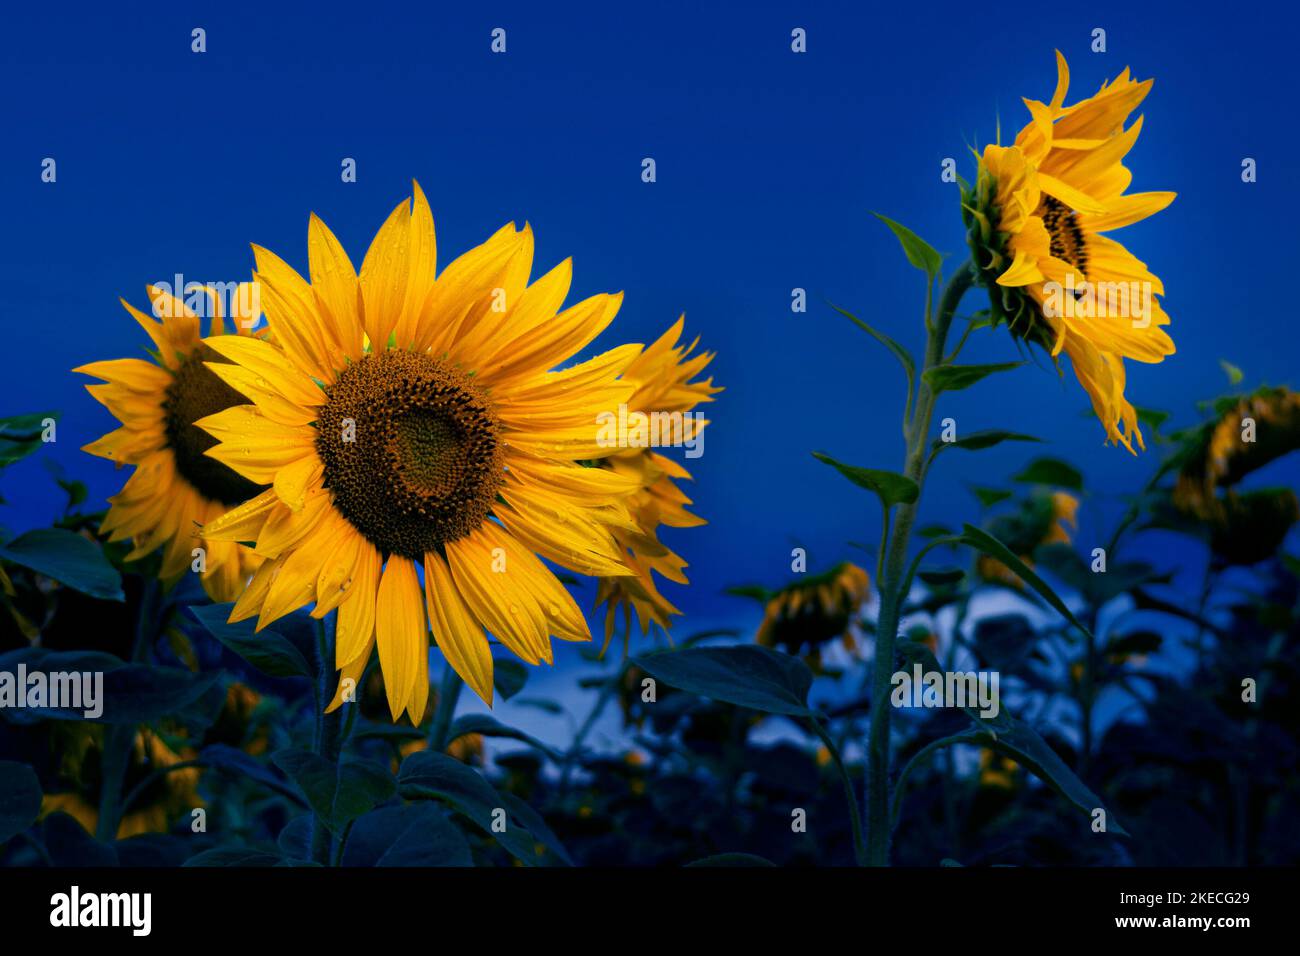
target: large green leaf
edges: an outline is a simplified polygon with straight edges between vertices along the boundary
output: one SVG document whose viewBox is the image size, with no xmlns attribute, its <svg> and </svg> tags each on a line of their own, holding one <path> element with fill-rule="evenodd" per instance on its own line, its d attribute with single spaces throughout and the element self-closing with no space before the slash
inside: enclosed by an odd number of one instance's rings
<svg viewBox="0 0 1300 956">
<path fill-rule="evenodd" d="M 813 452 L 813 456 L 818 460 L 834 468 L 843 476 L 859 487 L 872 491 L 877 494 L 886 508 L 901 503 L 911 503 L 917 500 L 919 493 L 919 488 L 913 480 L 903 475 L 892 472 L 866 468 L 844 464 L 821 452 Z"/>
<path fill-rule="evenodd" d="M 31 767 L 25 764 L 11 761 L 0 761 L 0 845 L 28 828 L 38 817 L 42 802 L 42 790 L 38 779 Z"/>
<path fill-rule="evenodd" d="M 807 705 L 807 696 L 812 680 L 811 672 L 804 663 L 793 656 L 751 644 L 726 647 L 695 648 L 655 652 L 632 658 L 632 662 L 654 678 L 668 685 L 697 695 L 763 712 L 807 717 L 812 713 Z"/>
<path fill-rule="evenodd" d="M 219 642 L 265 674 L 276 677 L 313 677 L 315 672 L 314 661 L 316 656 L 310 625 L 292 618 L 282 619 L 275 627 L 256 632 L 256 621 L 251 619 L 232 624 L 227 622 L 233 604 L 193 605 L 189 610 Z"/>
<path fill-rule="evenodd" d="M 935 366 L 924 371 L 922 377 L 935 394 L 946 391 L 954 391 L 966 389 L 991 374 L 1013 370 L 1022 366 L 1024 362 L 971 365 L 954 365 L 948 364 Z"/>
<path fill-rule="evenodd" d="M 1081 472 L 1066 462 L 1053 458 L 1039 458 L 1030 463 L 1026 468 L 1012 479 L 1024 483 L 1048 485 L 1078 491 L 1083 489 L 1083 477 Z"/>
<path fill-rule="evenodd" d="M 445 754 L 423 751 L 408 756 L 402 763 L 398 777 L 399 792 L 408 800 L 435 799 L 446 803 L 500 843 L 508 852 L 525 865 L 534 866 L 548 862 L 549 856 L 538 853 L 537 842 L 545 845 L 516 814 L 511 814 L 509 804 L 476 770 Z M 504 819 L 504 830 L 497 824 Z"/>
<path fill-rule="evenodd" d="M 60 528 L 45 528 L 30 531 L 0 547 L 0 559 L 20 565 L 93 597 L 105 600 L 124 601 L 121 576 L 104 555 L 99 545 L 76 533 Z"/>
<path fill-rule="evenodd" d="M 690 868 L 744 868 L 749 867 L 766 868 L 775 867 L 775 864 L 763 857 L 747 853 L 733 852 L 718 854 L 698 859 L 684 865 Z"/>
<path fill-rule="evenodd" d="M 383 766 L 373 761 L 359 758 L 345 758 L 336 764 L 315 753 L 300 749 L 281 750 L 272 756 L 273 762 L 297 783 L 316 816 L 333 831 L 339 831 L 349 823 L 391 797 L 397 790 L 392 774 Z"/>
<path fill-rule="evenodd" d="M 909 262 L 915 267 L 925 272 L 932 277 L 938 274 L 942 265 L 942 256 L 931 246 L 908 228 L 893 220 L 875 212 L 876 217 L 890 228 L 900 243 Z"/>
<path fill-rule="evenodd" d="M 90 686 L 80 680 L 81 702 L 60 700 L 58 708 L 50 698 L 38 707 L 30 699 L 26 707 L 0 707 L 0 719 L 15 724 L 27 724 L 42 720 L 88 720 L 111 724 L 138 724 L 183 711 L 215 686 L 221 677 L 219 673 L 196 674 L 184 669 L 124 662 L 110 654 L 86 651 L 55 652 L 44 648 L 30 647 L 0 655 L 0 670 L 16 674 L 19 664 L 24 665 L 28 674 L 91 675 Z M 53 689 L 53 682 L 47 679 L 45 687 Z M 88 697 L 101 691 L 93 703 Z"/>
<path fill-rule="evenodd" d="M 977 430 L 950 442 L 936 439 L 932 444 L 936 452 L 949 447 L 967 450 L 982 450 L 999 444 L 1006 441 L 1041 442 L 1039 438 L 1026 434 L 996 429 Z"/>
<path fill-rule="evenodd" d="M 1083 626 L 1051 587 L 1046 584 L 1041 578 L 999 540 L 988 532 L 969 524 L 965 524 L 959 540 L 963 543 L 998 560 L 1038 593 L 1044 600 L 1084 634 L 1089 634 L 1088 629 Z"/>
<path fill-rule="evenodd" d="M 418 803 L 379 808 L 358 818 L 350 831 L 341 864 L 346 867 L 386 867 L 443 866 L 467 867 L 473 865 L 470 849 L 464 835 L 435 803 L 422 801 Z"/>
<path fill-rule="evenodd" d="M 283 866 L 287 859 L 279 854 L 248 847 L 233 847 L 217 847 L 197 854 L 186 861 L 183 867 L 272 867 Z"/>
<path fill-rule="evenodd" d="M 1087 787 L 1038 733 L 1021 720 L 1003 714 L 996 731 L 984 733 L 986 745 L 1019 763 L 1050 786 L 1077 808 L 1089 815 L 1096 809 L 1105 809 L 1101 799 Z M 1107 831 L 1127 836 L 1127 832 L 1108 811 L 1106 823 Z"/>
<path fill-rule="evenodd" d="M 447 740 L 451 741 L 468 734 L 478 734 L 483 736 L 514 739 L 527 744 L 555 760 L 559 760 L 563 758 L 541 741 L 525 732 L 501 723 L 489 714 L 471 713 L 457 718 L 452 724 Z"/>
</svg>

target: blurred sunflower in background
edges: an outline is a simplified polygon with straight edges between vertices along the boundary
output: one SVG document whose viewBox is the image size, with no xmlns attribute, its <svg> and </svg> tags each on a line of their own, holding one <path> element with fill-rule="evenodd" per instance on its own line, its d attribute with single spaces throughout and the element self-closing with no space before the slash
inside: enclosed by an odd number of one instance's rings
<svg viewBox="0 0 1300 956">
<path fill-rule="evenodd" d="M 435 233 L 430 208 L 418 185 L 382 225 L 357 273 L 336 237 L 313 215 L 308 234 L 310 284 L 277 256 L 254 245 L 263 306 L 275 344 L 243 337 L 213 337 L 206 343 L 233 365 L 210 365 L 252 401 L 204 418 L 198 423 L 220 442 L 206 454 L 270 489 L 204 527 L 206 536 L 227 541 L 251 541 L 265 561 L 232 611 L 232 622 L 257 615 L 259 628 L 312 601 L 316 618 L 337 608 L 336 666 L 354 685 L 377 647 L 391 715 L 407 713 L 418 726 L 428 701 L 428 630 L 456 672 L 490 705 L 494 693 L 488 631 L 528 664 L 553 661 L 550 639 L 589 641 L 588 623 L 561 581 L 538 557 L 585 576 L 632 576 L 614 531 L 640 532 L 629 503 L 644 481 L 616 468 L 588 467 L 618 450 L 598 441 L 597 416 L 630 401 L 637 386 L 620 377 L 642 353 L 640 345 L 623 345 L 561 371 L 551 371 L 591 343 L 617 314 L 622 295 L 596 294 L 561 312 L 572 279 L 569 259 L 529 285 L 534 245 L 532 230 L 508 225 L 435 276 Z M 342 704 L 345 679 L 330 708 Z"/>
<path fill-rule="evenodd" d="M 1048 492 L 1039 490 L 1020 503 L 1019 509 L 1012 514 L 1000 515 L 992 520 L 989 530 L 1030 568 L 1034 567 L 1033 553 L 1039 548 L 1054 544 L 1070 544 L 1077 527 L 1078 498 L 1068 492 L 1057 490 Z M 1000 584 L 1022 591 L 1025 586 L 1020 577 L 995 557 L 979 553 L 975 568 L 977 576 L 985 582 Z"/>
<path fill-rule="evenodd" d="M 123 306 L 151 338 L 153 362 L 132 358 L 93 362 L 73 370 L 102 379 L 107 384 L 87 385 L 87 390 L 121 422 L 121 427 L 82 448 L 86 452 L 135 468 L 119 493 L 113 496 L 101 529 L 114 542 L 130 538 L 134 546 L 125 559 L 135 561 L 162 547 L 161 579 L 171 585 L 193 566 L 195 547 L 205 549 L 200 581 L 208 594 L 216 602 L 235 600 L 261 559 L 237 543 L 198 538 L 199 526 L 259 493 L 262 487 L 204 454 L 216 441 L 192 423 L 198 419 L 246 401 L 242 395 L 210 370 L 209 364 L 225 360 L 202 343 L 200 318 L 180 299 L 152 285 L 148 291 L 158 322 L 122 300 Z M 247 337 L 257 317 L 254 293 L 249 285 L 241 283 L 229 303 L 235 336 Z M 204 290 L 211 305 L 211 333 L 220 336 L 226 331 L 225 307 L 215 289 Z"/>
<path fill-rule="evenodd" d="M 120 840 L 146 833 L 165 833 L 178 820 L 191 810 L 205 805 L 197 793 L 201 769 L 177 766 L 196 757 L 193 751 L 178 753 L 154 732 L 143 730 L 135 735 L 127 766 L 124 785 L 126 792 L 135 796 L 133 803 L 125 808 L 115 837 Z M 61 811 L 74 818 L 91 835 L 95 835 L 99 817 L 100 770 L 104 743 L 104 726 L 79 722 L 64 722 L 59 725 L 57 752 L 60 756 L 57 784 L 43 796 L 40 817 Z"/>
<path fill-rule="evenodd" d="M 1300 502 L 1292 488 L 1263 488 L 1244 491 L 1237 486 L 1247 477 L 1272 462 L 1300 448 L 1300 395 L 1285 387 L 1263 387 L 1246 396 L 1225 398 L 1216 404 L 1215 417 L 1189 434 L 1176 460 L 1182 462 L 1172 496 L 1175 509 L 1208 527 L 1211 547 L 1217 558 L 1227 564 L 1250 565 L 1275 554 L 1300 516 Z"/>
<path fill-rule="evenodd" d="M 1106 432 L 1108 441 L 1145 448 L 1134 407 L 1126 400 L 1124 359 L 1156 364 L 1176 350 L 1164 328 L 1170 321 L 1156 297 L 1165 295 L 1161 280 L 1122 245 L 1104 234 L 1146 218 L 1166 208 L 1176 196 L 1171 192 L 1126 193 L 1132 174 L 1121 164 L 1142 131 L 1142 116 L 1125 129 L 1128 118 L 1149 92 L 1153 81 L 1135 82 L 1127 69 L 1093 96 L 1067 107 L 1064 103 L 1070 79 L 1066 61 L 1057 51 L 1058 86 L 1049 103 L 1025 99 L 1031 118 L 1011 146 L 988 145 L 980 156 L 974 188 L 963 186 L 963 212 L 979 281 L 989 289 L 993 324 L 1005 321 L 1015 335 L 1046 350 L 1055 359 L 1064 351 Z"/>
<path fill-rule="evenodd" d="M 815 669 L 820 667 L 823 646 L 838 639 L 847 652 L 857 651 L 853 625 L 870 595 L 870 581 L 866 570 L 850 562 L 843 562 L 824 572 L 793 583 L 770 595 L 765 604 L 764 617 L 755 640 L 762 646 L 782 649 L 792 654 L 801 654 Z"/>
<path fill-rule="evenodd" d="M 681 613 L 659 592 L 651 571 L 679 584 L 689 583 L 683 572 L 687 562 L 659 541 L 657 531 L 660 525 L 678 528 L 701 526 L 707 522 L 685 509 L 692 503 L 674 481 L 692 478 L 684 467 L 650 448 L 631 448 L 606 457 L 599 464 L 636 482 L 637 488 L 627 503 L 635 526 L 612 528 L 625 566 L 632 574 L 600 577 L 596 605 L 606 604 L 604 652 L 613 637 L 618 609 L 623 609 L 625 645 L 631 632 L 631 613 L 635 609 L 643 637 L 654 623 L 667 631 L 671 616 Z M 708 421 L 687 415 L 722 389 L 712 385 L 712 378 L 692 381 L 714 359 L 711 351 L 691 356 L 698 344 L 698 338 L 688 346 L 678 344 L 685 322 L 684 315 L 654 343 L 639 354 L 622 375 L 622 380 L 636 386 L 627 408 L 634 413 L 682 414 L 682 442 L 696 442 Z"/>
</svg>

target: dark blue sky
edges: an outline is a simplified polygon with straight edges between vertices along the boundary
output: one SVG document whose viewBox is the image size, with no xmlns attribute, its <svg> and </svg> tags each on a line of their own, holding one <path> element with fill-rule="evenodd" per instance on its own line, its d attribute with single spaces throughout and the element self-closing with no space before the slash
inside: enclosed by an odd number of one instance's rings
<svg viewBox="0 0 1300 956">
<path fill-rule="evenodd" d="M 12 8 L 0 36 L 4 145 L 0 153 L 0 297 L 5 333 L 4 413 L 62 409 L 59 442 L 44 455 L 90 486 L 92 503 L 117 490 L 124 475 L 77 449 L 113 426 L 69 369 L 86 361 L 143 354 L 144 337 L 116 302 L 120 294 L 143 306 L 145 284 L 180 273 L 200 282 L 248 278 L 251 241 L 270 247 L 305 273 L 308 212 L 321 214 L 358 262 L 375 230 L 417 177 L 432 203 L 443 264 L 511 219 L 533 223 L 539 271 L 572 254 L 575 296 L 625 289 L 623 313 L 597 346 L 652 339 L 685 310 L 689 330 L 719 354 L 711 371 L 722 386 L 693 493 L 709 526 L 669 536 L 690 563 L 694 586 L 669 595 L 702 621 L 747 608 L 719 592 L 735 582 L 784 582 L 792 545 L 809 547 L 814 570 L 854 554 L 844 541 L 877 539 L 878 506 L 808 455 L 814 448 L 866 467 L 899 468 L 902 378 L 893 359 L 821 303 L 829 297 L 919 350 L 921 284 L 871 210 L 899 219 L 954 257 L 964 253 L 956 187 L 939 179 L 945 156 L 970 175 L 969 145 L 991 141 L 999 114 L 1008 139 L 1027 118 L 1019 97 L 1050 98 L 1056 46 L 1071 60 L 1074 101 L 1126 66 L 1156 81 L 1142 138 L 1130 158 L 1135 190 L 1174 189 L 1180 197 L 1166 213 L 1118 235 L 1164 279 L 1177 354 L 1160 366 L 1130 366 L 1130 399 L 1191 421 L 1195 403 L 1225 388 L 1220 357 L 1244 368 L 1248 382 L 1293 383 L 1295 317 L 1289 305 L 1298 249 L 1297 128 L 1294 119 L 1296 15 L 1254 3 L 1211 14 L 1192 5 L 892 5 L 888 13 L 858 4 L 724 4 L 568 5 L 394 5 L 374 2 L 279 11 L 268 5 Z M 940 407 L 965 430 L 1001 426 L 1042 436 L 1050 444 L 943 458 L 926 492 L 924 522 L 974 519 L 969 483 L 995 484 L 1043 450 L 1083 465 L 1098 501 L 1140 487 L 1157 461 L 1101 447 L 1102 434 L 1071 374 L 1059 381 L 1045 361 L 990 380 Z M 14 531 L 49 521 L 60 497 L 39 460 L 7 472 L 0 523 Z M 978 337 L 964 355 L 969 362 L 1014 360 L 1015 348 L 1003 334 Z M 795 316 L 788 307 L 793 286 L 809 290 L 810 311 Z M 492 28 L 507 29 L 507 54 L 489 53 Z M 1108 53 L 1088 52 L 1093 27 L 1107 30 Z M 357 159 L 359 182 L 340 182 L 341 158 Z M 190 53 L 190 30 L 206 28 L 208 53 Z M 807 29 L 808 53 L 790 52 L 791 28 Z M 1242 157 L 1258 160 L 1259 182 L 1241 183 Z M 58 183 L 40 182 L 42 158 L 57 159 Z M 656 159 L 658 182 L 641 182 L 642 158 Z"/>
</svg>

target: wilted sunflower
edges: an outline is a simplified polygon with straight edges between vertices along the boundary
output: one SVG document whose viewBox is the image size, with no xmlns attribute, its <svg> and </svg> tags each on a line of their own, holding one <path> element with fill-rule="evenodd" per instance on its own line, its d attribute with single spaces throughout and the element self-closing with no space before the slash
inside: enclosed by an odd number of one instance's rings
<svg viewBox="0 0 1300 956">
<path fill-rule="evenodd" d="M 73 370 L 106 380 L 107 384 L 88 385 L 86 389 L 122 423 L 122 427 L 83 447 L 84 451 L 136 468 L 119 493 L 109 499 L 111 507 L 100 528 L 113 542 L 131 538 L 134 545 L 126 560 L 137 560 L 163 547 L 160 577 L 171 584 L 192 567 L 194 547 L 201 545 L 205 551 L 201 583 L 214 602 L 233 601 L 261 560 L 241 544 L 197 538 L 198 527 L 262 491 L 260 486 L 204 454 L 216 442 L 192 422 L 247 400 L 208 368 L 211 363 L 225 361 L 202 343 L 200 318 L 182 300 L 152 285 L 148 292 L 159 323 L 122 300 L 123 305 L 150 337 L 156 363 L 130 358 L 89 363 Z M 248 336 L 257 316 L 251 286 L 240 284 L 230 302 L 235 336 Z M 220 294 L 208 288 L 212 335 L 223 335 L 226 323 Z"/>
<path fill-rule="evenodd" d="M 622 449 L 600 463 L 636 482 L 638 488 L 627 503 L 636 526 L 612 529 L 626 567 L 633 574 L 600 578 L 596 604 L 606 603 L 605 648 L 613 636 L 618 608 L 624 609 L 624 634 L 630 634 L 632 609 L 636 610 L 643 636 L 653 623 L 668 630 L 671 616 L 680 613 L 659 591 L 651 571 L 679 584 L 686 584 L 685 561 L 658 540 L 657 530 L 660 525 L 680 528 L 704 525 L 705 521 L 685 509 L 692 501 L 678 487 L 673 479 L 690 480 L 691 474 L 679 464 L 649 448 Z M 698 344 L 698 338 L 688 346 L 677 345 L 684 327 L 684 315 L 628 366 L 621 379 L 636 386 L 628 405 L 629 411 L 646 415 L 681 416 L 681 440 L 686 443 L 696 441 L 707 422 L 693 416 L 695 407 L 723 389 L 712 385 L 712 379 L 690 381 L 712 361 L 714 353 L 691 354 Z"/>
<path fill-rule="evenodd" d="M 1018 512 L 997 517 L 991 524 L 993 534 L 1018 556 L 1030 568 L 1034 567 L 1033 554 L 1038 548 L 1054 544 L 1071 544 L 1072 532 L 1077 529 L 1078 498 L 1064 491 L 1035 494 L 1022 503 Z M 981 554 L 976 558 L 976 573 L 984 581 L 1004 584 L 1017 590 L 1024 590 L 1024 584 L 1020 577 L 996 558 Z"/>
<path fill-rule="evenodd" d="M 1132 174 L 1121 164 L 1142 130 L 1142 116 L 1126 129 L 1126 120 L 1147 94 L 1153 81 L 1135 82 L 1127 69 L 1093 96 L 1067 108 L 1064 103 L 1070 77 L 1064 57 L 1057 51 L 1058 82 L 1050 103 L 1024 100 L 1032 117 L 1011 146 L 988 145 L 979 159 L 976 185 L 963 190 L 963 209 L 980 281 L 989 288 L 994 323 L 1005 321 L 1016 335 L 1047 350 L 1054 359 L 1065 351 L 1110 441 L 1145 448 L 1134 407 L 1126 400 L 1124 358 L 1155 364 L 1176 350 L 1164 327 L 1170 321 L 1155 297 L 1164 295 L 1163 283 L 1122 245 L 1103 234 L 1156 214 L 1176 198 L 1173 192 L 1126 193 Z"/>
<path fill-rule="evenodd" d="M 1300 516 L 1300 502 L 1291 488 L 1265 488 L 1243 492 L 1237 487 L 1248 475 L 1300 448 L 1300 395 L 1286 388 L 1264 387 L 1247 396 L 1219 401 L 1216 418 L 1190 433 L 1181 452 L 1182 463 L 1173 494 L 1173 504 L 1181 512 L 1203 522 L 1209 532 L 1211 547 L 1217 559 L 1228 564 L 1250 565 L 1274 555 Z"/>
<path fill-rule="evenodd" d="M 194 759 L 197 755 L 189 748 L 178 754 L 153 732 L 141 731 L 134 738 L 124 778 L 124 786 L 128 794 L 143 786 L 135 802 L 125 809 L 115 836 L 120 840 L 146 833 L 162 833 L 192 809 L 205 805 L 197 793 L 201 769 L 189 767 L 170 770 L 151 783 L 146 783 L 155 773 Z M 95 835 L 99 819 L 99 797 L 104 729 L 99 725 L 69 722 L 58 725 L 58 751 L 61 757 L 57 781 L 43 797 L 40 818 L 59 812 L 73 816 L 90 835 Z"/>
<path fill-rule="evenodd" d="M 789 585 L 772 595 L 766 603 L 764 619 L 757 634 L 757 643 L 767 647 L 781 647 L 792 653 L 803 651 L 812 663 L 819 664 L 822 645 L 839 638 L 847 651 L 856 649 L 852 625 L 860 609 L 870 595 L 870 584 L 867 572 L 855 564 L 844 562 L 825 572 Z"/>
<path fill-rule="evenodd" d="M 493 665 L 486 630 L 527 663 L 552 662 L 551 639 L 590 640 L 588 625 L 572 597 L 538 555 L 579 574 L 630 575 L 611 527 L 635 530 L 626 502 L 640 482 L 614 469 L 583 466 L 615 451 L 598 443 L 597 416 L 629 400 L 634 386 L 618 379 L 641 348 L 625 345 L 561 371 L 550 371 L 588 345 L 614 319 L 622 295 L 600 294 L 559 312 L 570 287 L 571 263 L 565 261 L 529 286 L 534 234 L 510 224 L 435 276 L 435 223 L 418 185 L 381 226 L 357 274 L 340 243 L 317 217 L 311 217 L 308 238 L 310 284 L 274 254 L 254 246 L 262 300 L 275 345 L 249 338 L 215 337 L 207 343 L 235 366 L 210 366 L 253 400 L 200 421 L 220 442 L 207 454 L 272 489 L 206 526 L 205 533 L 222 540 L 251 541 L 267 560 L 233 610 L 232 621 L 257 615 L 259 628 L 310 602 L 318 618 L 338 608 L 336 664 L 344 678 L 358 679 L 376 645 L 393 719 L 406 710 L 417 726 L 426 707 L 429 628 L 452 668 L 490 704 Z M 331 707 L 343 702 L 344 679 Z"/>
</svg>

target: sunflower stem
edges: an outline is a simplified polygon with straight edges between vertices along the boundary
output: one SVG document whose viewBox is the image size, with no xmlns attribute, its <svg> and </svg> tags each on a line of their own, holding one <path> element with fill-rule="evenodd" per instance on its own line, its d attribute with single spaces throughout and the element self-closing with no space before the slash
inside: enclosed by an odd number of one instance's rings
<svg viewBox="0 0 1300 956">
<path fill-rule="evenodd" d="M 868 865 L 889 866 L 891 829 L 890 782 L 890 690 L 894 664 L 894 650 L 902 606 L 907 594 L 902 593 L 910 535 L 918 509 L 927 466 L 926 446 L 936 395 L 925 379 L 924 372 L 943 363 L 946 339 L 959 302 L 974 282 L 974 273 L 969 260 L 954 272 L 945 286 L 932 321 L 927 307 L 927 343 L 923 370 L 918 383 L 912 418 L 908 424 L 904 472 L 919 488 L 916 501 L 900 505 L 888 539 L 879 585 L 881 605 L 877 623 L 870 700 L 870 724 L 867 743 L 866 812 Z"/>
<path fill-rule="evenodd" d="M 448 736 L 464 682 L 449 664 L 444 669 L 440 684 L 436 708 L 430 730 L 430 747 L 434 752 L 443 753 L 450 743 Z"/>
<path fill-rule="evenodd" d="M 316 753 L 331 763 L 337 763 L 341 755 L 343 736 L 341 732 L 343 720 L 342 707 L 330 713 L 324 713 L 324 706 L 331 698 L 331 684 L 335 669 L 335 640 L 334 629 L 323 620 L 318 624 L 318 689 L 317 716 L 314 749 Z M 310 847 L 311 859 L 324 866 L 332 865 L 334 839 L 330 830 L 319 816 L 313 815 Z M 330 614 L 326 620 L 333 621 L 336 615 Z"/>
<path fill-rule="evenodd" d="M 101 769 L 102 777 L 95 837 L 102 842 L 112 842 L 116 837 L 124 811 L 123 790 L 137 730 L 134 724 L 109 725 L 104 732 Z M 159 582 L 156 578 L 145 576 L 143 580 L 132 652 L 132 662 L 139 663 L 147 660 L 151 648 L 165 620 L 162 604 Z"/>
</svg>

